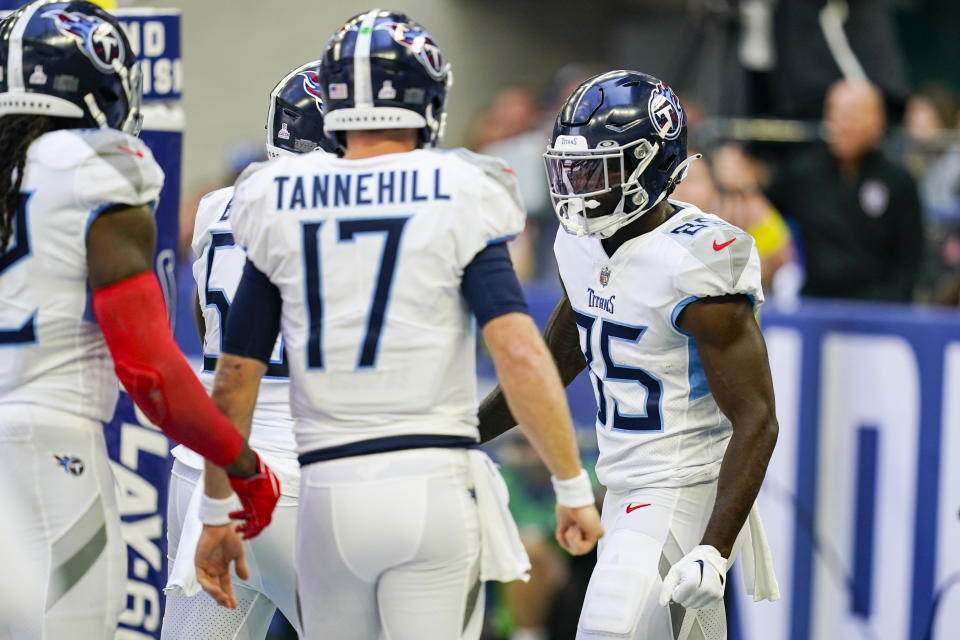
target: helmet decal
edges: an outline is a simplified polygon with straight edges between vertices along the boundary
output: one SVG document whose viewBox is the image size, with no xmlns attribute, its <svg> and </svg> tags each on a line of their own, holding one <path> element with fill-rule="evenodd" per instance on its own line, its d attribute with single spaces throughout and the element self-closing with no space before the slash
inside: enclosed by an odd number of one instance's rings
<svg viewBox="0 0 960 640">
<path fill-rule="evenodd" d="M 415 24 L 392 21 L 379 22 L 374 26 L 374 30 L 385 30 L 390 31 L 394 41 L 405 46 L 412 51 L 417 59 L 434 79 L 442 79 L 445 74 L 443 58 L 439 47 L 429 34 L 421 27 Z"/>
<path fill-rule="evenodd" d="M 125 64 L 125 51 L 121 35 L 116 26 L 95 16 L 90 16 L 77 12 L 58 10 L 52 10 L 41 14 L 41 17 L 53 20 L 58 30 L 65 35 L 74 39 L 81 52 L 92 61 L 97 68 L 104 72 L 114 72 L 114 63 Z"/>
<path fill-rule="evenodd" d="M 318 110 L 322 111 L 322 96 L 320 90 L 320 79 L 315 71 L 308 70 L 299 74 L 303 79 L 303 91 L 315 99 L 316 106 Z"/>
<path fill-rule="evenodd" d="M 683 128 L 683 122 L 684 114 L 678 98 L 674 92 L 665 83 L 659 82 L 651 93 L 648 102 L 649 118 L 658 134 L 666 140 L 673 140 L 679 137 Z"/>
</svg>

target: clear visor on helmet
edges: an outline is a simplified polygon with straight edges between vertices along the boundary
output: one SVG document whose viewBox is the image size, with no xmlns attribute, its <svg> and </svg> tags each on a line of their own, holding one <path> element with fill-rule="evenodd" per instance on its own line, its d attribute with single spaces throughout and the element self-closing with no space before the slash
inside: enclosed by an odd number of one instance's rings
<svg viewBox="0 0 960 640">
<path fill-rule="evenodd" d="M 618 185 L 622 169 L 622 158 L 620 154 L 588 156 L 579 155 L 555 154 L 548 152 L 545 157 L 547 172 L 552 192 L 560 196 L 572 196 L 585 197 L 605 193 L 611 189 L 611 177 Z"/>
<path fill-rule="evenodd" d="M 586 141 L 582 139 L 579 143 L 580 148 L 562 149 L 559 137 L 556 145 L 548 148 L 544 154 L 545 166 L 554 208 L 564 228 L 570 233 L 606 237 L 635 215 L 638 210 L 642 213 L 649 199 L 639 183 L 639 177 L 656 155 L 658 146 L 646 139 L 641 139 L 624 146 L 613 144 L 605 147 L 603 142 L 595 149 L 584 148 Z M 627 176 L 624 155 L 632 153 L 637 162 L 636 168 Z M 628 214 L 625 198 L 630 198 L 632 205 Z"/>
</svg>

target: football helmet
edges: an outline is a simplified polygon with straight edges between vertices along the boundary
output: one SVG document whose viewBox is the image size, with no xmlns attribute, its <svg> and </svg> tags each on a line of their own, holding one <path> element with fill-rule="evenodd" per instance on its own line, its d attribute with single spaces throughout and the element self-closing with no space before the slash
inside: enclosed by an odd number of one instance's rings
<svg viewBox="0 0 960 640">
<path fill-rule="evenodd" d="M 266 128 L 267 132 L 266 150 L 269 158 L 274 159 L 282 156 L 309 152 L 318 148 L 331 153 L 336 153 L 336 145 L 325 134 L 321 95 L 319 89 L 319 61 L 311 61 L 292 70 L 281 80 L 271 92 Z"/>
<path fill-rule="evenodd" d="M 654 207 L 671 193 L 676 184 L 684 177 L 689 164 L 700 156 L 687 157 L 685 115 L 679 100 L 666 84 L 654 77 L 636 71 L 618 70 L 594 76 L 579 86 L 564 104 L 557 118 L 551 139 L 544 156 L 552 203 L 563 228 L 571 234 L 606 238 Z"/>
<path fill-rule="evenodd" d="M 114 17 L 90 2 L 55 2 L 36 0 L 25 5 L 0 22 L 0 67 L 4 72 L 0 78 L 0 114 L 34 114 L 82 120 L 81 126 L 118 129 L 136 135 L 142 122 L 141 106 L 141 78 L 136 57 L 122 28 Z"/>
<path fill-rule="evenodd" d="M 447 92 L 452 82 L 452 73 L 435 41 L 425 29 L 403 13 L 374 9 L 353 17 L 336 32 L 327 43 L 320 70 L 320 89 L 324 105 L 326 130 L 333 133 L 343 145 L 341 132 L 349 130 L 414 128 L 420 130 L 420 143 L 425 146 L 434 146 L 443 135 Z"/>
</svg>

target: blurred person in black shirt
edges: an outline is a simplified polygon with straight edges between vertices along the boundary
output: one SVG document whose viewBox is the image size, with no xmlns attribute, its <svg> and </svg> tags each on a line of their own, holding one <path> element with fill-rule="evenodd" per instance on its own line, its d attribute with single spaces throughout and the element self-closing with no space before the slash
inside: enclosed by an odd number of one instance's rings
<svg viewBox="0 0 960 640">
<path fill-rule="evenodd" d="M 915 182 L 906 171 L 883 156 L 878 148 L 887 127 L 883 98 L 877 87 L 867 83 L 842 80 L 833 84 L 827 94 L 824 112 L 825 143 L 798 155 L 776 175 L 768 191 L 770 201 L 786 218 L 794 220 L 800 233 L 806 273 L 803 295 L 817 297 L 851 298 L 909 302 L 912 298 L 923 248 L 922 213 Z"/>
</svg>

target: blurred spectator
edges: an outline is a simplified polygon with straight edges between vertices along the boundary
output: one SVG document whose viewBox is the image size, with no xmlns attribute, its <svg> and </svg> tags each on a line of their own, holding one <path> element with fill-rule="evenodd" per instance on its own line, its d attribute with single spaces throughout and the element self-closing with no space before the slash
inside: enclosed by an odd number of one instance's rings
<svg viewBox="0 0 960 640">
<path fill-rule="evenodd" d="M 768 294 L 796 296 L 796 286 L 787 284 L 781 277 L 777 283 L 777 275 L 783 267 L 794 260 L 794 250 L 789 229 L 777 211 L 762 194 L 761 188 L 767 181 L 765 167 L 734 144 L 727 144 L 691 164 L 686 177 L 676 188 L 671 198 L 696 205 L 704 211 L 714 213 L 751 234 L 756 241 L 761 263 L 763 285 Z"/>
<path fill-rule="evenodd" d="M 475 123 L 472 136 L 478 152 L 502 158 L 516 172 L 528 217 L 524 233 L 509 245 L 515 268 L 521 280 L 525 281 L 535 277 L 537 270 L 536 246 L 541 219 L 549 213 L 549 205 L 544 178 L 544 171 L 541 156 L 546 143 L 546 134 L 540 130 L 541 114 L 540 106 L 533 91 L 529 88 L 513 85 L 504 88 L 495 93 L 490 107 Z"/>
<path fill-rule="evenodd" d="M 471 147 L 482 153 L 498 157 L 506 161 L 517 174 L 528 217 L 525 231 L 509 245 L 515 268 L 522 281 L 554 276 L 556 270 L 552 250 L 557 224 L 548 195 L 542 156 L 560 107 L 574 89 L 595 71 L 591 66 L 575 63 L 564 66 L 556 72 L 539 100 L 530 88 L 518 85 L 507 85 L 494 94 L 490 106 L 475 122 L 471 135 Z"/>
<path fill-rule="evenodd" d="M 939 85 L 927 85 L 912 95 L 908 102 L 903 124 L 911 143 L 908 155 L 908 165 L 920 181 L 920 194 L 926 218 L 926 242 L 927 254 L 922 273 L 920 287 L 924 300 L 937 304 L 957 305 L 960 288 L 960 148 L 957 125 L 960 112 L 960 98 L 947 87 Z"/>
<path fill-rule="evenodd" d="M 885 158 L 878 149 L 886 128 L 883 98 L 874 85 L 843 80 L 833 84 L 827 94 L 823 121 L 826 143 L 799 155 L 776 175 L 768 193 L 773 206 L 798 225 L 805 257 L 806 277 L 803 293 L 810 296 L 855 298 L 906 302 L 912 299 L 923 247 L 922 217 L 916 184 L 906 171 Z"/>
<path fill-rule="evenodd" d="M 536 127 L 539 123 L 540 109 L 534 92 L 527 87 L 520 85 L 509 85 L 502 88 L 495 93 L 490 106 L 475 122 L 471 132 L 471 147 L 479 149 L 508 138 L 522 134 Z"/>
<path fill-rule="evenodd" d="M 796 260 L 790 231 L 779 212 L 762 194 L 761 187 L 769 182 L 765 167 L 735 144 L 726 144 L 715 151 L 712 158 L 718 193 L 717 215 L 746 231 L 755 239 L 761 263 L 763 288 L 780 296 L 786 295 L 794 297 L 798 293 L 792 279 L 788 285 L 780 269 Z"/>
</svg>

